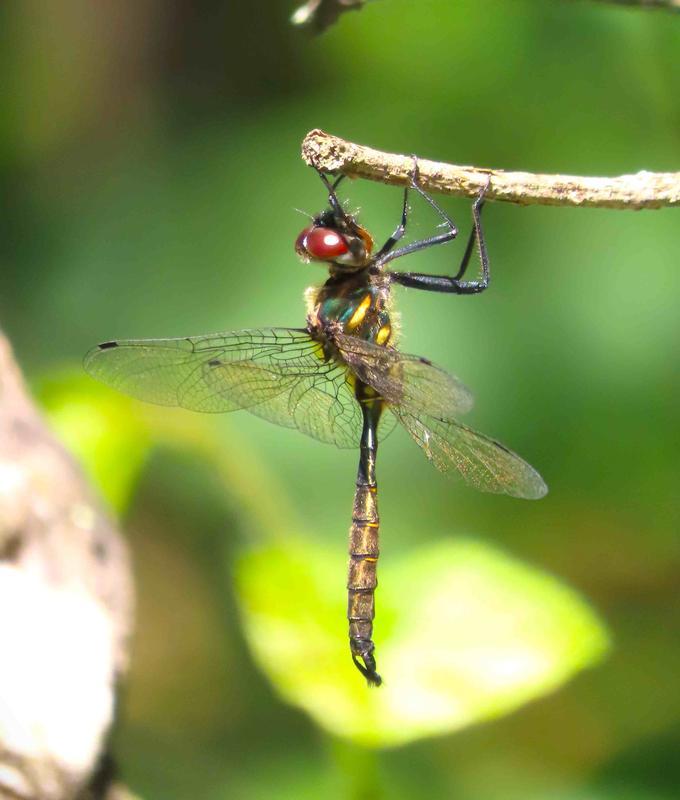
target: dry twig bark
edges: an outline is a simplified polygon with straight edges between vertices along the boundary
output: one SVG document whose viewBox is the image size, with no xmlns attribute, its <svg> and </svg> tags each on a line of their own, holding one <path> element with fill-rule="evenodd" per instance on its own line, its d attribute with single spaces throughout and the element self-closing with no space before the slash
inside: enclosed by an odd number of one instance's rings
<svg viewBox="0 0 680 800">
<path fill-rule="evenodd" d="M 583 206 L 618 209 L 653 209 L 680 205 L 680 172 L 658 173 L 643 171 L 634 174 L 615 177 L 590 177 L 538 174 L 449 164 L 418 158 L 419 184 L 427 191 L 475 198 L 491 177 L 487 195 L 487 199 L 517 203 L 523 205 L 536 204 L 566 206 Z M 354 143 L 316 129 L 308 133 L 302 144 L 302 156 L 306 163 L 328 173 L 342 173 L 350 177 L 359 177 L 396 185 L 403 185 L 409 181 L 413 166 L 413 156 L 387 153 Z"/>
<path fill-rule="evenodd" d="M 623 5 L 645 9 L 656 9 L 676 12 L 680 11 L 680 0 L 600 0 L 600 2 L 605 2 L 613 4 Z"/>
<path fill-rule="evenodd" d="M 321 33 L 335 23 L 342 13 L 351 10 L 360 10 L 365 4 L 367 0 L 306 0 L 294 13 L 291 18 L 293 24 L 309 28 L 316 33 Z M 655 9 L 676 12 L 680 11 L 680 0 L 599 0 L 610 4 L 621 5 L 643 9 Z"/>
</svg>

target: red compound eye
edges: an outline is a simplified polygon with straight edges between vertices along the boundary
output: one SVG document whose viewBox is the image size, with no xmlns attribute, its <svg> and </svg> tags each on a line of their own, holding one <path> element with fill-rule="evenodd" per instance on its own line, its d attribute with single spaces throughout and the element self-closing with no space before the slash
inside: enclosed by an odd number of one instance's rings
<svg viewBox="0 0 680 800">
<path fill-rule="evenodd" d="M 330 228 L 317 227 L 305 230 L 298 238 L 298 243 L 303 244 L 304 248 L 312 258 L 320 260 L 330 260 L 348 253 L 348 247 L 342 236 L 336 231 Z M 302 243 L 299 239 L 303 239 Z"/>
<path fill-rule="evenodd" d="M 296 239 L 295 244 L 295 251 L 300 255 L 306 255 L 306 250 L 305 245 L 306 239 L 313 227 L 303 229 Z"/>
</svg>

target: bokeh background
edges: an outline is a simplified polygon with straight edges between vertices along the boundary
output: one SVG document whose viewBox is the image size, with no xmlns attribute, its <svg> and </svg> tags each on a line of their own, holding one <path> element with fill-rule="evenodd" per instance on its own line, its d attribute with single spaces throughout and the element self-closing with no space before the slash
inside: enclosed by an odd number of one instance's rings
<svg viewBox="0 0 680 800">
<path fill-rule="evenodd" d="M 486 688 L 446 687 L 469 711 L 423 732 L 383 713 L 345 656 L 344 590 L 346 538 L 357 458 L 242 413 L 220 418 L 144 407 L 94 386 L 80 371 L 81 355 L 97 341 L 120 337 L 172 336 L 258 326 L 304 324 L 303 289 L 323 277 L 319 267 L 299 265 L 291 246 L 305 219 L 294 209 L 316 212 L 325 202 L 317 177 L 299 159 L 299 141 L 314 126 L 392 152 L 507 169 L 601 175 L 677 168 L 680 154 L 680 16 L 597 3 L 449 0 L 373 2 L 316 39 L 289 25 L 293 3 L 72 0 L 50 5 L 29 0 L 2 4 L 0 321 L 55 426 L 81 457 L 130 535 L 139 595 L 135 656 L 112 746 L 123 776 L 142 798 L 456 798 L 464 800 L 668 800 L 680 794 L 680 645 L 677 381 L 678 210 L 631 212 L 489 205 L 485 214 L 493 288 L 473 299 L 399 291 L 404 350 L 426 355 L 461 377 L 478 398 L 470 423 L 501 438 L 540 470 L 551 489 L 537 504 L 479 494 L 436 473 L 404 434 L 396 433 L 380 448 L 383 575 L 376 632 L 379 656 L 390 648 L 390 590 L 399 616 L 405 614 L 410 586 L 424 580 L 440 547 L 493 592 L 497 570 L 500 602 L 487 608 L 484 592 L 467 623 L 493 644 L 498 620 L 513 612 L 513 597 L 542 619 L 536 649 L 567 648 L 542 678 L 496 701 Z M 297 681 L 293 662 L 317 634 L 339 642 L 342 695 L 315 697 L 314 676 Z M 342 192 L 380 241 L 394 228 L 402 198 L 395 188 L 346 182 Z M 340 610 L 321 633 L 294 627 L 321 602 L 304 580 L 317 580 Z M 450 273 L 463 244 L 413 257 L 413 269 Z M 260 622 L 275 611 L 292 632 L 279 663 Z M 423 635 L 454 649 L 445 609 L 434 604 Z M 399 748 L 357 734 L 362 724 L 407 732 Z M 438 221 L 415 201 L 411 233 L 426 236 Z M 329 720 L 354 703 L 351 730 L 340 735 Z M 446 199 L 445 205 L 466 230 L 470 204 Z M 302 562 L 285 549 L 297 537 L 307 545 Z"/>
</svg>

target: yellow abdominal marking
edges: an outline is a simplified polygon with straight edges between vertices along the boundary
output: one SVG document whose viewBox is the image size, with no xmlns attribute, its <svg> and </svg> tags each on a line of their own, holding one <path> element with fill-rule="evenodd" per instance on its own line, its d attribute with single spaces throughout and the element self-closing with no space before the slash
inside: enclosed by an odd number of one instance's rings
<svg viewBox="0 0 680 800">
<path fill-rule="evenodd" d="M 375 338 L 376 343 L 379 345 L 383 345 L 389 340 L 391 333 L 391 327 L 389 323 L 380 328 Z"/>
<path fill-rule="evenodd" d="M 349 331 L 353 330 L 360 325 L 370 307 L 372 298 L 370 294 L 366 294 L 361 302 L 346 325 L 346 330 Z"/>
</svg>

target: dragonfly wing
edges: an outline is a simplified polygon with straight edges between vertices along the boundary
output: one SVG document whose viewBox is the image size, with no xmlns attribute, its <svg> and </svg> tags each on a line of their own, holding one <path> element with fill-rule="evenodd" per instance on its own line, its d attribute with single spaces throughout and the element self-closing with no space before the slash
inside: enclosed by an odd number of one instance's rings
<svg viewBox="0 0 680 800">
<path fill-rule="evenodd" d="M 362 412 L 347 381 L 347 371 L 343 365 L 331 364 L 329 369 L 322 374 L 300 377 L 285 390 L 247 409 L 252 413 L 276 424 L 295 428 L 309 436 L 321 441 L 334 444 L 341 448 L 355 448 L 359 445 L 362 429 Z"/>
<path fill-rule="evenodd" d="M 189 338 L 146 340 L 127 340 L 106 343 L 95 348 L 86 355 L 84 365 L 87 372 L 109 386 L 143 401 L 205 412 L 223 412 L 244 409 L 277 424 L 297 429 L 314 438 L 343 447 L 357 447 L 361 434 L 361 411 L 347 383 L 347 371 L 343 365 L 325 361 L 319 344 L 304 330 L 279 328 L 237 331 Z"/>
<path fill-rule="evenodd" d="M 358 378 L 373 388 L 390 404 L 414 413 L 425 413 L 432 416 L 447 419 L 467 412 L 473 405 L 472 394 L 458 379 L 421 357 L 407 354 L 350 336 L 339 334 L 334 339 L 341 356 Z"/>
<path fill-rule="evenodd" d="M 318 369 L 320 361 L 313 357 L 309 338 L 305 332 L 283 329 L 247 330 L 196 337 L 165 339 L 124 340 L 102 344 L 90 351 L 84 359 L 85 370 L 94 377 L 113 388 L 138 399 L 162 405 L 176 406 L 198 411 L 215 412 L 229 411 L 255 404 L 283 390 L 297 372 Z"/>
<path fill-rule="evenodd" d="M 380 418 L 377 431 L 377 438 L 379 443 L 383 442 L 394 430 L 397 424 L 397 418 L 390 412 L 390 408 L 388 405 L 383 411 Z"/>
<path fill-rule="evenodd" d="M 424 414 L 412 414 L 399 407 L 391 407 L 392 412 L 437 469 L 452 476 L 460 475 L 466 483 L 479 490 L 496 493 L 502 493 L 526 499 L 539 499 L 547 493 L 547 487 L 540 475 L 527 463 L 516 454 L 498 442 L 455 421 L 434 418 Z"/>
</svg>

